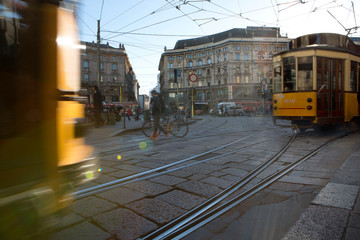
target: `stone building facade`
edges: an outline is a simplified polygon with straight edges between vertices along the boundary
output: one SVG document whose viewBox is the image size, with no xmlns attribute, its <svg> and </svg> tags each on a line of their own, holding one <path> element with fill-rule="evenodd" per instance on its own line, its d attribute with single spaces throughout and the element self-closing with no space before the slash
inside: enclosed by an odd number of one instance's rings
<svg viewBox="0 0 360 240">
<path fill-rule="evenodd" d="M 107 44 L 100 44 L 100 76 L 99 87 L 105 101 L 109 103 L 114 102 L 136 102 L 138 98 L 138 91 L 140 87 L 136 78 L 136 76 L 133 70 L 124 46 L 120 44 L 118 49 Z M 98 85 L 98 66 L 97 43 L 83 42 L 82 44 L 86 48 L 81 50 L 81 89 L 80 94 L 89 98 L 89 102 L 91 102 L 92 93 L 91 89 L 93 85 Z"/>
<path fill-rule="evenodd" d="M 159 66 L 160 76 L 161 92 L 168 102 L 176 101 L 180 104 L 188 105 L 192 94 L 195 102 L 202 103 L 207 103 L 211 108 L 221 102 L 232 102 L 263 101 L 271 99 L 272 86 L 272 56 L 277 53 L 288 49 L 288 38 L 279 35 L 280 28 L 258 27 L 248 27 L 245 29 L 237 28 L 216 34 L 198 38 L 177 41 L 174 49 L 166 49 L 161 57 Z"/>
</svg>

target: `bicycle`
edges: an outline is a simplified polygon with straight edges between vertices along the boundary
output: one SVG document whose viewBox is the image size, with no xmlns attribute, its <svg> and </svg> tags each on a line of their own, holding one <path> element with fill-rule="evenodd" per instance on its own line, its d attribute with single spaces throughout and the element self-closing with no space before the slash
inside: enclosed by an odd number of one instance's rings
<svg viewBox="0 0 360 240">
<path fill-rule="evenodd" d="M 189 128 L 188 124 L 179 117 L 175 117 L 175 119 L 171 121 L 169 116 L 162 115 L 160 119 L 160 124 L 169 132 L 174 136 L 180 138 L 186 136 L 189 130 Z M 154 126 L 154 122 L 151 116 L 150 118 L 146 119 L 142 127 L 142 131 L 145 136 L 149 137 L 152 135 Z"/>
</svg>

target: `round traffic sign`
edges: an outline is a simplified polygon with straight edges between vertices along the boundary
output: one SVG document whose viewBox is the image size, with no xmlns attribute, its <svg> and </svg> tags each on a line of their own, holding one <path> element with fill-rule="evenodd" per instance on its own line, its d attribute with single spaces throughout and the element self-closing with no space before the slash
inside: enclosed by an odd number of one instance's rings
<svg viewBox="0 0 360 240">
<path fill-rule="evenodd" d="M 263 87 L 264 86 L 266 85 L 266 81 L 264 80 L 261 81 Z"/>
<path fill-rule="evenodd" d="M 196 82 L 198 77 L 197 76 L 196 74 L 190 74 L 189 79 L 191 82 Z"/>
</svg>

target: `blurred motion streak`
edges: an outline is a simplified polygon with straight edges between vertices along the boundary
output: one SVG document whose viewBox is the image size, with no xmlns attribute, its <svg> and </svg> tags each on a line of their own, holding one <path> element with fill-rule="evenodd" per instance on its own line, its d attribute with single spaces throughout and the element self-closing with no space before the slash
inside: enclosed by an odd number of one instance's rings
<svg viewBox="0 0 360 240">
<path fill-rule="evenodd" d="M 0 213 L 0 239 L 44 239 L 56 221 L 56 217 L 71 201 L 75 187 L 96 177 L 99 169 L 92 147 L 85 145 L 84 136 L 86 130 L 82 100 L 77 94 L 80 89 L 80 44 L 78 38 L 78 31 L 74 13 L 77 1 L 41 0 L 0 0 L 0 81 L 1 85 L 0 104 Z"/>
</svg>

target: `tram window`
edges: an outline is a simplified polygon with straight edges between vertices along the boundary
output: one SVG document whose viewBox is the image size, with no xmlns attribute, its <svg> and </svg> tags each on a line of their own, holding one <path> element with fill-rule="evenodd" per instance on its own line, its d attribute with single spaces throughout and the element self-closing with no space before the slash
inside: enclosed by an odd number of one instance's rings
<svg viewBox="0 0 360 240">
<path fill-rule="evenodd" d="M 351 65 L 350 80 L 350 91 L 356 92 L 357 90 L 357 80 L 358 76 L 357 75 L 358 63 L 354 61 L 351 61 Z"/>
<path fill-rule="evenodd" d="M 274 72 L 274 77 L 273 86 L 274 86 L 273 88 L 275 93 L 277 93 L 281 92 L 281 62 L 276 62 L 275 61 L 273 70 Z"/>
<path fill-rule="evenodd" d="M 299 57 L 298 60 L 298 69 L 297 78 L 298 90 L 312 90 L 313 88 L 313 60 L 312 56 L 308 56 L 310 57 Z"/>
<path fill-rule="evenodd" d="M 284 84 L 284 92 L 293 91 L 295 90 L 296 77 L 295 70 L 295 57 L 288 57 L 283 59 L 283 66 L 284 70 L 283 74 Z"/>
</svg>

